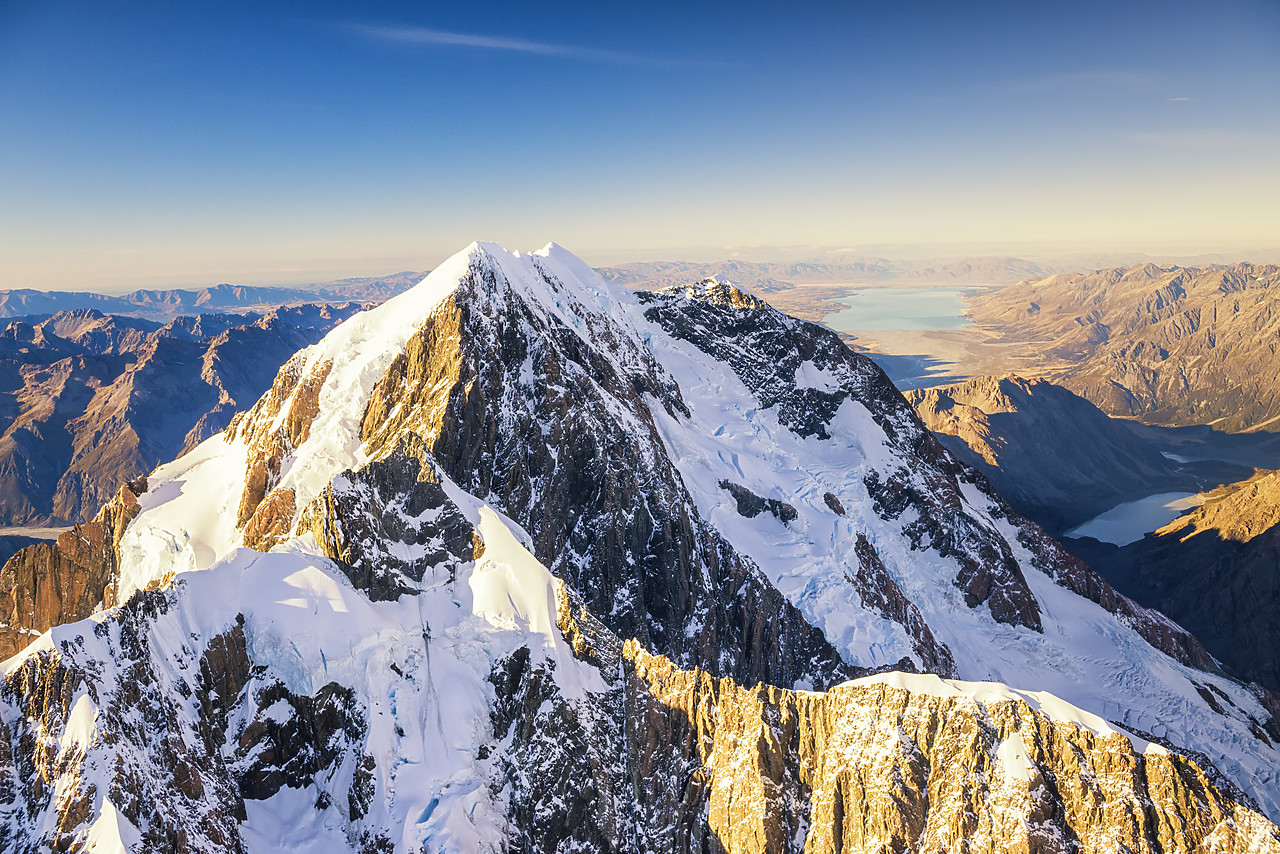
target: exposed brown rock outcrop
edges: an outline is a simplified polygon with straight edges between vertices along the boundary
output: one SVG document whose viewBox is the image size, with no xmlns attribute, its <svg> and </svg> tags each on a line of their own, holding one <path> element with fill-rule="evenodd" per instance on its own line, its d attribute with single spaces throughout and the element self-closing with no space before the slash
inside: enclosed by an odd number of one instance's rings
<svg viewBox="0 0 1280 854">
<path fill-rule="evenodd" d="M 243 418 L 237 416 L 227 428 L 227 435 L 242 438 L 247 446 L 245 485 L 239 506 L 237 526 L 245 529 L 245 544 L 265 551 L 292 532 L 294 514 L 294 495 L 292 490 L 273 492 L 278 481 L 283 458 L 309 438 L 311 425 L 319 410 L 319 396 L 333 364 L 328 360 L 321 360 L 303 375 L 305 354 L 299 354 L 281 367 L 271 388 Z M 270 496 L 274 499 L 262 518 L 256 517 L 260 507 Z"/>
<path fill-rule="evenodd" d="M 278 488 L 272 490 L 256 507 L 252 516 L 244 526 L 243 539 L 246 546 L 259 551 L 267 551 L 288 538 L 292 532 L 295 513 L 295 494 L 292 488 Z"/>
<path fill-rule="evenodd" d="M 94 519 L 60 535 L 54 543 L 39 543 L 21 550 L 6 562 L 0 573 L 0 659 L 9 658 L 50 627 L 85 618 L 102 606 L 115 605 L 114 583 L 118 564 L 118 546 L 126 527 L 139 511 L 137 497 L 146 491 L 147 484 L 145 476 L 122 487 Z"/>
<path fill-rule="evenodd" d="M 663 789 L 656 799 L 703 813 L 716 842 L 727 851 L 863 852 L 868 851 L 1069 852 L 1278 852 L 1280 835 L 1264 817 L 1224 796 L 1195 761 L 1157 747 L 1140 750 L 1122 732 L 1102 736 L 1083 726 L 1051 718 L 1020 699 L 992 695 L 979 701 L 937 683 L 939 695 L 918 693 L 875 681 L 838 686 L 824 693 L 793 692 L 762 685 L 748 687 L 696 671 L 683 671 L 629 641 L 624 650 L 635 672 L 626 698 L 635 733 L 638 778 Z"/>
<path fill-rule="evenodd" d="M 766 510 L 785 524 L 792 522 L 797 518 L 797 512 L 794 506 L 777 499 L 763 497 L 756 494 L 746 487 L 723 479 L 719 484 L 720 488 L 726 490 L 735 500 L 737 508 L 739 514 L 747 518 L 753 518 Z"/>
<path fill-rule="evenodd" d="M 1176 519 L 1156 532 L 1157 537 L 1177 538 L 1182 542 L 1206 532 L 1225 541 L 1247 543 L 1280 525 L 1280 471 L 1260 472 L 1253 478 L 1223 487 L 1208 494 L 1203 504 L 1187 514 Z"/>
<path fill-rule="evenodd" d="M 238 795 L 227 779 L 221 753 L 182 723 L 191 688 L 172 668 L 173 659 L 158 665 L 150 653 L 152 623 L 169 609 L 171 591 L 139 591 L 88 634 L 99 655 L 109 650 L 110 663 L 85 655 L 86 641 L 33 653 L 5 677 L 0 694 L 19 715 L 0 723 L 0 743 L 18 746 L 9 765 L 0 751 L 0 780 L 12 773 L 19 780 L 7 802 L 13 806 L 12 821 L 0 823 L 0 849 L 25 854 L 53 850 L 86 851 L 87 822 L 101 815 L 98 798 L 109 798 L 119 814 L 140 831 L 142 850 L 180 853 L 217 851 L 237 854 L 243 850 L 236 821 L 244 815 Z M 88 766 L 105 746 L 115 751 L 104 773 L 90 774 Z M 58 815 L 58 827 L 23 825 L 50 809 Z M 71 714 L 78 704 L 84 703 L 94 725 L 72 725 Z M 110 666 L 115 678 L 103 681 L 99 670 Z M 91 776 L 103 784 L 107 791 L 96 791 Z"/>
</svg>

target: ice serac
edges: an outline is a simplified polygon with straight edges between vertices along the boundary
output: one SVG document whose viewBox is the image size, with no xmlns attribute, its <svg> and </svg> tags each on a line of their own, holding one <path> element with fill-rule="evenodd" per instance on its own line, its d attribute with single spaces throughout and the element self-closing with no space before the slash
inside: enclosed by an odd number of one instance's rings
<svg viewBox="0 0 1280 854">
<path fill-rule="evenodd" d="M 121 605 L 49 631 L 3 665 L 0 722 L 0 848 L 73 850 L 103 839 L 152 851 L 803 851 L 959 845 L 995 851 L 1010 837 L 1029 850 L 1276 850 L 1280 791 L 1266 699 L 1173 643 L 1194 639 L 1158 614 L 1126 610 L 1083 564 L 1073 564 L 935 440 L 881 372 L 824 328 L 790 319 L 722 280 L 640 296 L 608 284 L 559 246 L 526 255 L 474 243 L 403 295 L 346 322 L 283 365 L 271 389 L 227 430 L 153 473 L 117 543 L 110 583 Z"/>
</svg>

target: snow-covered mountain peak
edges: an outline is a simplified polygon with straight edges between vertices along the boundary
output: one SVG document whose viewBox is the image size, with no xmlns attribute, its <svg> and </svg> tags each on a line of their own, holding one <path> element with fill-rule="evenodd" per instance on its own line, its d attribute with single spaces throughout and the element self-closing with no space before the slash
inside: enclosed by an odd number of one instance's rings
<svg viewBox="0 0 1280 854">
<path fill-rule="evenodd" d="M 713 848 L 748 825 L 708 804 L 753 803 L 770 846 L 791 851 L 837 826 L 843 834 L 847 769 L 834 765 L 823 793 L 776 778 L 774 798 L 730 796 L 725 787 L 762 785 L 761 768 L 814 768 L 814 757 L 900 756 L 875 776 L 933 793 L 931 774 L 955 773 L 956 791 L 984 791 L 989 761 L 1014 769 L 991 812 L 1044 819 L 1071 839 L 1074 803 L 1143 803 L 1145 753 L 1096 746 L 1115 731 L 1139 729 L 1174 746 L 1193 746 L 1267 810 L 1280 814 L 1274 699 L 1229 679 L 1181 627 L 1126 600 L 998 498 L 983 478 L 948 455 L 881 371 L 823 327 L 791 319 L 718 278 L 658 293 L 626 292 L 553 243 L 529 255 L 475 242 L 400 297 L 348 321 L 283 365 L 272 388 L 224 433 L 153 473 L 130 513 L 112 516 L 107 602 L 124 602 L 92 622 L 61 627 L 3 667 L 10 691 L 0 699 L 0 794 L 4 794 L 6 743 L 43 738 L 61 793 L 55 805 L 43 787 L 1 821 L 37 835 L 67 814 L 59 845 L 104 821 L 180 851 L 271 850 L 285 844 L 383 851 L 530 849 L 628 850 Z M 1179 753 L 1155 766 L 1161 822 L 1230 838 L 1232 808 Z M 869 734 L 887 682 L 922 723 L 910 740 L 892 723 L 887 754 Z M 807 732 L 832 732 L 851 748 L 785 757 L 794 720 Z M 884 792 L 887 827 L 925 815 L 931 799 Z M 1043 770 L 1082 779 L 1080 793 L 1031 785 Z M 981 703 L 1001 699 L 997 744 Z M 740 748 L 743 777 L 712 769 Z M 1266 821 L 1239 808 L 1240 826 L 1265 835 Z M 946 826 L 934 840 L 944 850 L 967 831 Z M 146 709 L 165 738 L 136 723 L 134 708 Z M 1103 795 L 1088 781 L 1119 761 Z M 936 673 L 853 681 L 887 669 Z M 930 819 L 946 824 L 962 811 L 944 807 Z M 193 828 L 182 845 L 170 844 L 174 828 Z M 790 690 L 845 685 L 823 695 Z"/>
</svg>

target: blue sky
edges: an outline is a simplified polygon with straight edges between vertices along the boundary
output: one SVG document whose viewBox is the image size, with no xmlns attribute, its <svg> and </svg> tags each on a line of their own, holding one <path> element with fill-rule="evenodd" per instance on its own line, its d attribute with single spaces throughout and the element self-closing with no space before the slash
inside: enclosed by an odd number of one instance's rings
<svg viewBox="0 0 1280 854">
<path fill-rule="evenodd" d="M 426 268 L 477 237 L 528 250 L 554 239 L 596 264 L 648 258 L 822 257 L 848 250 L 888 253 L 916 244 L 1027 255 L 1061 251 L 1241 252 L 1280 245 L 1280 3 L 1266 2 L 1059 3 L 468 3 L 81 3 L 0 1 L 0 287 L 113 289 L 222 281 L 281 282 Z"/>
</svg>

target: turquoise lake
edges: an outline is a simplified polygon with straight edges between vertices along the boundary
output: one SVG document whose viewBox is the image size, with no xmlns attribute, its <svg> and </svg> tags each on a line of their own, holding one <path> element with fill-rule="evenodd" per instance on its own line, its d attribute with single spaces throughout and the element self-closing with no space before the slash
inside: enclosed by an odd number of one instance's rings
<svg viewBox="0 0 1280 854">
<path fill-rule="evenodd" d="M 981 288 L 957 288 L 922 287 L 918 288 L 868 288 L 855 290 L 851 294 L 835 301 L 850 307 L 823 317 L 824 324 L 839 331 L 896 330 L 928 331 L 958 329 L 971 323 L 962 315 L 966 307 L 965 296 Z"/>
<path fill-rule="evenodd" d="M 1183 492 L 1169 492 L 1152 495 L 1142 499 L 1121 504 L 1067 532 L 1066 537 L 1089 537 L 1122 546 L 1142 539 L 1146 534 L 1156 530 L 1198 505 L 1196 494 Z"/>
</svg>

